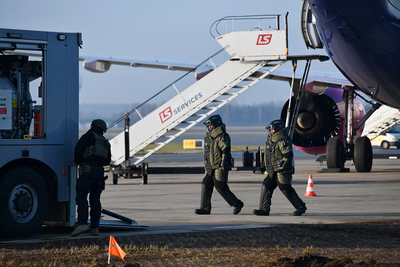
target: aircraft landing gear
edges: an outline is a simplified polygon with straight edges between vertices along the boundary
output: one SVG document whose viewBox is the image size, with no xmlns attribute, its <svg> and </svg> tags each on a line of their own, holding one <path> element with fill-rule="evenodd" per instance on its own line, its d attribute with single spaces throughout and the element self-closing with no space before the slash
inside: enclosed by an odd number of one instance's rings
<svg viewBox="0 0 400 267">
<path fill-rule="evenodd" d="M 357 138 L 354 146 L 354 150 L 353 161 L 355 165 L 357 172 L 370 172 L 372 167 L 372 163 L 373 155 L 371 143 L 368 137 L 364 136 Z"/>
<path fill-rule="evenodd" d="M 370 172 L 372 168 L 372 162 L 373 158 L 372 147 L 369 138 L 365 136 L 359 137 L 356 140 L 353 149 L 349 149 L 349 152 L 347 152 L 341 139 L 337 136 L 329 139 L 326 150 L 327 156 L 326 158 L 327 162 L 327 168 L 331 170 L 344 171 L 344 166 L 346 159 L 352 159 L 354 163 L 355 168 L 357 172 Z"/>
<path fill-rule="evenodd" d="M 332 170 L 335 169 L 339 171 L 344 171 L 344 164 L 346 160 L 353 160 L 357 172 L 370 172 L 372 167 L 372 162 L 373 156 L 371 143 L 368 137 L 364 136 L 355 137 L 355 133 L 359 125 L 353 125 L 353 112 L 354 90 L 353 88 L 343 91 L 343 99 L 346 104 L 344 137 L 346 141 L 344 145 L 341 138 L 337 136 L 330 138 L 327 144 L 326 153 L 327 167 Z M 365 121 L 372 113 L 371 113 L 363 120 Z"/>
<path fill-rule="evenodd" d="M 327 156 L 326 158 L 327 160 L 327 165 L 328 169 L 343 169 L 345 161 L 346 161 L 345 150 L 342 140 L 338 137 L 336 136 L 330 138 L 327 144 L 326 152 Z"/>
</svg>

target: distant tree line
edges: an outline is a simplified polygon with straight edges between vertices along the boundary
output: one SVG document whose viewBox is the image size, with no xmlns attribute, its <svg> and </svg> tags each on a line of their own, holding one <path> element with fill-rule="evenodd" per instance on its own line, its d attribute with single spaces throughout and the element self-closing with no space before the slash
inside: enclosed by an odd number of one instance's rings
<svg viewBox="0 0 400 267">
<path fill-rule="evenodd" d="M 225 124 L 232 126 L 265 126 L 275 119 L 280 118 L 281 111 L 284 104 L 283 102 L 269 102 L 261 104 L 245 105 L 237 103 L 233 101 L 215 112 L 214 114 L 219 114 L 222 118 Z M 80 123 L 81 127 L 88 127 L 93 119 L 100 118 L 106 121 L 109 125 L 120 118 L 124 117 L 126 113 L 131 111 L 137 104 L 130 105 L 128 104 L 80 104 Z M 155 110 L 160 105 L 156 104 L 146 104 L 138 109 L 139 113 L 143 117 Z M 129 117 L 132 124 L 139 120 L 140 117 L 135 110 Z M 123 127 L 124 120 L 118 124 L 118 127 Z"/>
</svg>

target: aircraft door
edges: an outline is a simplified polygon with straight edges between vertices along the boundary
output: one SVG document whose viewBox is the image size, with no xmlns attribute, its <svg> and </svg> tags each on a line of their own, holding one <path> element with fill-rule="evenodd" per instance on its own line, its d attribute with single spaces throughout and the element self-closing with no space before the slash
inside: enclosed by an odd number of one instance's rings
<svg viewBox="0 0 400 267">
<path fill-rule="evenodd" d="M 310 48 L 316 49 L 317 48 L 323 48 L 323 44 L 318 34 L 318 31 L 315 17 L 314 16 L 309 7 L 309 3 L 308 0 L 304 0 L 303 3 L 301 17 L 301 25 L 303 38 L 307 47 Z"/>
</svg>

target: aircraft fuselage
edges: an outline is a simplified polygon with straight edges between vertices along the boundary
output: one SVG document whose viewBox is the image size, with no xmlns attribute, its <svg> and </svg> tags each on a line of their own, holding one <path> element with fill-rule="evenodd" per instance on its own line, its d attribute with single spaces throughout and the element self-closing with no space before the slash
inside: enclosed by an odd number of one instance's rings
<svg viewBox="0 0 400 267">
<path fill-rule="evenodd" d="M 400 108 L 400 21 L 388 9 L 387 0 L 355 0 L 351 1 L 345 0 L 309 0 L 311 10 L 316 18 L 320 37 L 329 56 L 341 72 L 360 90 L 375 100 L 390 106 Z"/>
</svg>

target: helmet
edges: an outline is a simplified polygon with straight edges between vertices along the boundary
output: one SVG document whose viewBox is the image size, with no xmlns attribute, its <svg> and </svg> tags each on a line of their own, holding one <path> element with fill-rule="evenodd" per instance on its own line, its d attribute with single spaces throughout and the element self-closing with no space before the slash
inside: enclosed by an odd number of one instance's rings
<svg viewBox="0 0 400 267">
<path fill-rule="evenodd" d="M 266 128 L 270 133 L 271 134 L 281 131 L 281 130 L 285 128 L 285 124 L 283 120 L 279 119 L 280 120 L 275 120 L 270 123 Z M 274 132 L 272 133 L 272 130 L 274 130 Z"/>
<path fill-rule="evenodd" d="M 97 119 L 93 120 L 91 124 L 91 128 L 96 127 L 100 128 L 104 133 L 105 133 L 107 129 L 107 125 L 106 122 L 100 119 Z"/>
<path fill-rule="evenodd" d="M 204 124 L 207 126 L 211 125 L 215 127 L 214 128 L 222 125 L 223 124 L 220 115 L 212 115 L 214 116 L 210 116 Z"/>
</svg>

